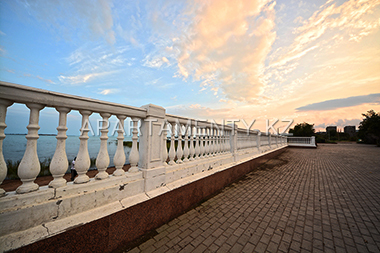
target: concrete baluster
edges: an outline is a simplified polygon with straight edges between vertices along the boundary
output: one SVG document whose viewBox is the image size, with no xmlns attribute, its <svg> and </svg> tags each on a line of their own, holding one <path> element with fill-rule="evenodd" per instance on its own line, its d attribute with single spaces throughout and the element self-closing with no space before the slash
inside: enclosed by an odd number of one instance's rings
<svg viewBox="0 0 380 253">
<path fill-rule="evenodd" d="M 207 156 L 212 157 L 213 155 L 213 146 L 212 139 L 213 127 L 212 125 L 209 129 L 208 134 L 209 135 L 208 138 L 208 151 L 209 155 Z"/>
<path fill-rule="evenodd" d="M 223 132 L 224 138 L 224 152 L 225 154 L 228 153 L 229 149 L 229 145 L 227 144 L 229 144 L 228 137 L 228 131 L 224 130 Z"/>
<path fill-rule="evenodd" d="M 106 171 L 108 166 L 109 166 L 110 160 L 107 145 L 108 136 L 109 118 L 112 115 L 108 113 L 99 113 L 102 117 L 102 126 L 100 131 L 101 133 L 100 139 L 101 141 L 99 152 L 96 159 L 96 166 L 99 172 L 97 174 L 95 178 L 99 180 L 106 179 L 110 176 L 109 175 Z"/>
<path fill-rule="evenodd" d="M 209 152 L 210 148 L 209 143 L 209 129 L 207 126 L 205 129 L 205 157 L 208 158 L 209 156 Z"/>
<path fill-rule="evenodd" d="M 257 149 L 260 154 L 261 146 L 261 134 L 260 130 L 257 134 L 257 141 L 256 139 L 257 143 Z"/>
<path fill-rule="evenodd" d="M 183 151 L 184 159 L 183 161 L 186 162 L 190 160 L 188 158 L 190 153 L 189 150 L 188 135 L 188 130 L 190 127 L 188 128 L 186 125 L 185 130 L 185 134 L 184 149 Z"/>
<path fill-rule="evenodd" d="M 218 133 L 218 129 L 215 129 L 214 132 L 213 140 L 214 144 L 213 147 L 214 145 L 213 150 L 213 155 L 216 156 L 218 152 L 218 141 L 217 137 Z"/>
<path fill-rule="evenodd" d="M 84 110 L 80 110 L 82 111 L 79 111 L 82 116 L 82 128 L 80 129 L 81 133 L 80 138 L 79 136 L 80 141 L 80 145 L 79 149 L 75 163 L 75 169 L 78 173 L 78 177 L 74 180 L 74 183 L 78 184 L 85 183 L 89 181 L 89 177 L 86 174 L 91 164 L 89 155 L 88 150 L 88 138 L 89 140 L 88 132 L 90 131 L 89 126 L 89 116 L 93 113 L 90 111 Z"/>
<path fill-rule="evenodd" d="M 205 128 L 203 129 L 202 130 L 202 145 L 203 145 L 202 149 L 203 151 L 202 158 L 206 158 L 207 156 L 207 129 Z"/>
<path fill-rule="evenodd" d="M 170 122 L 171 126 L 171 139 L 169 153 L 169 165 L 173 165 L 176 164 L 174 160 L 176 155 L 175 150 L 175 124 L 174 122 Z"/>
<path fill-rule="evenodd" d="M 220 155 L 223 154 L 223 141 L 222 137 L 223 138 L 222 134 L 222 130 L 220 128 L 219 133 L 219 153 Z"/>
<path fill-rule="evenodd" d="M 215 133 L 216 129 L 212 128 L 210 133 L 210 156 L 215 156 Z"/>
<path fill-rule="evenodd" d="M 209 157 L 212 157 L 213 155 L 213 126 L 211 126 L 208 132 L 208 149 Z"/>
<path fill-rule="evenodd" d="M 131 168 L 127 171 L 130 173 L 138 172 L 139 171 L 138 166 L 139 159 L 138 142 L 138 124 L 139 118 L 134 118 L 136 117 L 132 118 L 133 123 L 132 136 L 132 146 L 131 151 L 129 157 L 129 162 L 131 166 Z"/>
<path fill-rule="evenodd" d="M 215 141 L 215 155 L 219 155 L 220 153 L 220 141 L 219 137 L 220 133 L 220 129 L 218 129 L 216 130 Z"/>
<path fill-rule="evenodd" d="M 193 126 L 191 126 L 189 127 L 190 143 L 190 156 L 189 160 L 191 161 L 195 160 L 194 157 L 195 153 L 194 140 L 194 136 L 193 132 L 194 134 L 193 128 L 194 130 Z"/>
<path fill-rule="evenodd" d="M 230 143 L 229 141 L 230 131 L 226 131 L 225 134 L 225 153 L 229 153 L 230 151 Z"/>
<path fill-rule="evenodd" d="M 219 129 L 217 127 L 214 132 L 214 154 L 215 156 L 218 155 L 218 133 Z"/>
<path fill-rule="evenodd" d="M 200 156 L 200 151 L 199 136 L 199 132 L 198 127 L 195 127 L 196 135 L 195 151 L 195 160 L 196 160 L 200 159 L 199 154 Z"/>
<path fill-rule="evenodd" d="M 6 100 L 1 99 L 0 102 L 0 186 L 5 178 L 6 178 L 7 174 L 7 166 L 3 156 L 3 150 L 2 152 L 3 145 L 3 141 L 5 138 L 4 130 L 7 126 L 5 123 L 7 108 L 8 107 L 13 104 L 13 102 Z M 5 196 L 5 192 L 1 187 L 0 190 L 0 197 Z"/>
<path fill-rule="evenodd" d="M 309 139 L 311 140 L 310 144 L 314 146 L 316 146 L 315 143 L 315 136 L 313 136 Z"/>
<path fill-rule="evenodd" d="M 67 129 L 68 129 L 66 125 L 67 121 L 67 115 L 70 111 L 70 108 L 60 107 L 55 108 L 59 113 L 59 125 L 57 128 L 58 133 L 56 137 L 57 141 L 55 152 L 51 161 L 49 169 L 54 179 L 49 183 L 49 187 L 54 188 L 62 187 L 66 185 L 66 181 L 63 177 L 67 170 L 69 164 L 67 158 L 65 145 L 67 137 L 66 133 Z"/>
<path fill-rule="evenodd" d="M 167 130 L 165 130 L 165 126 L 164 124 L 164 128 L 161 134 L 162 134 L 163 142 L 162 155 L 162 159 L 163 165 L 167 165 L 168 154 L 167 145 Z M 162 123 L 165 124 L 165 123 L 166 122 Z M 167 125 L 166 126 L 167 128 Z"/>
<path fill-rule="evenodd" d="M 221 129 L 221 147 L 220 145 L 221 149 L 221 154 L 224 154 L 225 152 L 225 130 L 223 129 Z"/>
<path fill-rule="evenodd" d="M 117 142 L 117 147 L 113 160 L 114 165 L 116 169 L 113 174 L 115 176 L 120 176 L 125 175 L 125 171 L 123 169 L 126 159 L 123 143 L 124 139 L 124 121 L 127 117 L 124 115 L 117 115 L 118 121 L 118 128 L 117 133 L 118 131 Z"/>
<path fill-rule="evenodd" d="M 25 105 L 30 109 L 29 125 L 27 126 L 28 132 L 26 136 L 27 142 L 26 150 L 18 168 L 18 175 L 22 182 L 22 185 L 17 188 L 16 191 L 18 193 L 25 193 L 35 191 L 39 189 L 39 187 L 34 181 L 38 175 L 40 171 L 40 164 L 37 153 L 37 139 L 39 138 L 38 131 L 40 128 L 38 124 L 39 120 L 39 111 L 45 107 L 39 104 L 30 103 Z"/>
<path fill-rule="evenodd" d="M 216 156 L 218 152 L 218 138 L 217 140 L 218 133 L 218 129 L 217 127 L 214 131 L 214 137 L 213 135 L 214 143 L 214 156 Z"/>
<path fill-rule="evenodd" d="M 182 162 L 183 152 L 184 154 L 182 147 L 182 127 L 180 123 L 177 124 L 178 129 L 177 134 L 178 132 L 178 138 L 177 155 L 177 164 L 181 164 L 183 161 Z"/>
<path fill-rule="evenodd" d="M 204 142 L 204 137 L 203 128 L 198 129 L 200 130 L 199 141 L 200 155 L 200 159 L 206 158 L 204 156 L 205 151 Z"/>
</svg>

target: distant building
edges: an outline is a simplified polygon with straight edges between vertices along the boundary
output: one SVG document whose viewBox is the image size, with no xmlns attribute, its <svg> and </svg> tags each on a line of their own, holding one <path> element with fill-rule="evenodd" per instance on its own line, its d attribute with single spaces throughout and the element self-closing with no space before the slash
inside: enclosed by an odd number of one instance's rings
<svg viewBox="0 0 380 253">
<path fill-rule="evenodd" d="M 337 131 L 337 126 L 330 126 L 326 127 L 326 133 L 328 133 L 332 131 L 338 132 Z"/>
<path fill-rule="evenodd" d="M 344 129 L 344 133 L 348 134 L 351 138 L 352 137 L 356 136 L 356 127 L 354 126 L 345 126 Z"/>
</svg>

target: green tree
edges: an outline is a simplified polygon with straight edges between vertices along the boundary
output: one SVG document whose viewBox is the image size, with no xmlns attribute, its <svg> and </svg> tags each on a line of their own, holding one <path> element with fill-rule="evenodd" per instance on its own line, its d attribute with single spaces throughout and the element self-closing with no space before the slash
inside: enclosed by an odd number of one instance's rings
<svg viewBox="0 0 380 253">
<path fill-rule="evenodd" d="M 289 130 L 289 133 L 293 133 L 293 136 L 297 136 L 310 137 L 314 135 L 315 133 L 314 124 L 309 124 L 305 122 L 304 123 L 300 123 L 295 125 L 294 128 Z"/>
<path fill-rule="evenodd" d="M 377 113 L 373 110 L 369 110 L 371 111 L 367 111 L 367 113 L 361 115 L 365 118 L 360 123 L 359 128 L 358 137 L 364 141 L 364 143 L 372 144 L 376 144 L 380 147 L 380 113 Z"/>
</svg>

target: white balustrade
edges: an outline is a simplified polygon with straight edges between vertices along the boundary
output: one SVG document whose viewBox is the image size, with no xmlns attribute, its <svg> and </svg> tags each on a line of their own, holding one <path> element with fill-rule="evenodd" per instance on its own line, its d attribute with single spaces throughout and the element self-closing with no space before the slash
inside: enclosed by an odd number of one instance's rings
<svg viewBox="0 0 380 253">
<path fill-rule="evenodd" d="M 131 151 L 129 156 L 129 160 L 131 167 L 128 171 L 130 173 L 138 172 L 139 170 L 137 166 L 138 165 L 139 157 L 139 153 L 137 145 L 138 137 L 138 124 L 139 118 L 137 118 L 133 117 L 132 120 L 133 124 L 132 137 L 132 146 Z"/>
<path fill-rule="evenodd" d="M 56 149 L 50 164 L 49 168 L 54 180 L 49 183 L 49 187 L 56 188 L 61 187 L 66 185 L 66 181 L 63 177 L 67 170 L 68 166 L 68 161 L 65 148 L 65 144 L 67 137 L 66 132 L 68 129 L 66 125 L 67 121 L 67 115 L 70 111 L 70 109 L 65 107 L 57 107 L 56 109 L 59 113 L 59 125 L 57 128 L 58 133 L 56 137 L 57 141 Z"/>
<path fill-rule="evenodd" d="M 5 178 L 6 178 L 7 174 L 7 166 L 3 156 L 3 141 L 5 138 L 4 130 L 7 126 L 5 122 L 6 117 L 7 107 L 11 106 L 14 103 L 8 100 L 0 99 L 0 186 Z M 5 192 L 1 187 L 0 190 L 0 197 L 5 196 Z"/>
<path fill-rule="evenodd" d="M 117 133 L 118 131 L 117 142 L 117 147 L 113 160 L 114 165 L 116 169 L 113 174 L 115 176 L 120 176 L 125 175 L 125 171 L 123 169 L 126 159 L 123 143 L 124 139 L 124 120 L 125 120 L 127 116 L 123 115 L 117 115 L 118 121 L 118 126 Z"/>
<path fill-rule="evenodd" d="M 94 208 L 111 207 L 121 211 L 127 198 L 141 196 L 165 185 L 170 189 L 170 184 L 184 177 L 190 179 L 177 182 L 192 182 L 193 178 L 202 178 L 202 173 L 212 167 L 215 172 L 255 157 L 260 153 L 267 153 L 287 145 L 287 137 L 265 134 L 239 129 L 234 126 L 227 126 L 166 114 L 165 108 L 148 104 L 140 108 L 53 92 L 8 83 L 0 82 L 0 183 L 5 179 L 7 172 L 2 150 L 7 148 L 2 146 L 5 135 L 7 107 L 14 103 L 26 104 L 30 111 L 26 150 L 17 171 L 22 183 L 15 193 L 28 193 L 40 189 L 34 181 L 41 170 L 37 152 L 37 144 L 39 125 L 39 112 L 45 107 L 56 108 L 59 114 L 56 141 L 56 148 L 50 166 L 50 171 L 54 179 L 49 183 L 49 187 L 58 189 L 41 188 L 41 191 L 22 198 L 14 193 L 5 194 L 4 190 L 0 189 L 0 222 L 9 217 L 17 219 L 11 226 L 14 231 L 8 232 L 0 225 L 0 233 L 8 238 L 16 238 L 7 245 L 11 245 L 17 240 L 28 240 L 30 231 L 43 224 L 49 226 L 54 218 L 54 229 L 68 217 L 72 223 L 68 226 L 78 225 L 86 214 Z M 74 181 L 75 186 L 67 182 L 63 177 L 69 166 L 65 149 L 67 144 L 67 120 L 69 111 L 79 111 L 82 116 L 80 142 L 75 166 L 78 176 Z M 89 120 L 91 113 L 99 114 L 102 118 L 99 152 L 96 159 L 97 174 L 95 178 L 104 180 L 91 180 L 86 174 L 90 166 L 90 159 L 88 145 L 90 127 Z M 117 145 L 113 161 L 115 168 L 113 176 L 109 176 L 106 170 L 110 163 L 110 158 L 107 147 L 109 119 L 113 114 L 118 118 Z M 124 123 L 128 116 L 132 121 L 132 145 L 129 157 L 131 167 L 126 174 L 123 168 L 127 159 L 124 149 Z M 289 144 L 314 144 L 314 138 L 289 140 Z M 171 126 L 170 148 L 168 153 L 168 131 L 166 123 Z M 54 198 L 62 198 L 64 204 L 60 208 Z M 176 129 L 178 137 L 178 146 L 176 147 Z M 75 221 L 69 217 L 75 213 Z M 31 217 L 34 219 L 25 219 L 16 217 Z M 96 211 L 90 215 L 98 215 Z M 18 232 L 17 237 L 12 234 Z M 169 159 L 170 166 L 166 163 Z M 96 218 L 101 218 L 102 213 Z M 198 173 L 195 177 L 191 176 Z"/>
<path fill-rule="evenodd" d="M 287 139 L 287 143 L 289 146 L 312 147 L 316 147 L 315 140 L 315 136 L 311 136 L 313 137 L 288 137 Z"/>
<path fill-rule="evenodd" d="M 22 185 L 17 188 L 16 193 L 25 193 L 38 190 L 39 186 L 34 182 L 40 171 L 40 164 L 37 153 L 37 139 L 39 138 L 38 131 L 40 128 L 38 124 L 39 122 L 39 111 L 44 108 L 44 105 L 32 103 L 26 104 L 30 111 L 29 125 L 27 126 L 28 132 L 26 136 L 27 142 L 26 150 L 18 168 L 18 175 L 21 181 L 22 181 Z"/>
<path fill-rule="evenodd" d="M 109 117 L 112 115 L 108 113 L 101 113 L 102 119 L 102 126 L 100 131 L 101 133 L 100 139 L 101 141 L 99 152 L 96 159 L 96 166 L 99 172 L 97 174 L 95 178 L 99 180 L 105 179 L 109 177 L 109 175 L 106 171 L 108 166 L 109 166 L 110 160 L 107 147 L 108 133 L 109 121 Z"/>
</svg>

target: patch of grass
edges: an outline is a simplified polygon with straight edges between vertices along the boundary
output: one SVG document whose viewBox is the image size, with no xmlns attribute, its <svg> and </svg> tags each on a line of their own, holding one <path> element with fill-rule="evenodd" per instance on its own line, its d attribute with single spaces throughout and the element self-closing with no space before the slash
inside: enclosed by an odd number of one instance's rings
<svg viewBox="0 0 380 253">
<path fill-rule="evenodd" d="M 18 168 L 20 164 L 21 160 L 15 161 L 8 160 L 6 161 L 7 167 L 7 175 L 6 179 L 19 179 L 17 172 Z M 46 158 L 42 161 L 40 161 L 40 166 L 41 168 L 39 173 L 38 176 L 46 176 L 51 175 L 49 168 L 51 162 L 51 158 Z"/>
<path fill-rule="evenodd" d="M 21 160 L 15 161 L 8 160 L 6 161 L 7 169 L 7 175 L 6 179 L 19 179 L 17 172 Z M 40 161 L 40 166 L 41 168 L 38 177 L 43 176 L 50 176 L 51 174 L 49 169 L 51 161 L 52 158 L 46 158 L 42 161 Z M 96 158 L 90 158 L 90 168 L 94 168 L 96 165 Z M 70 168 L 66 171 L 66 173 L 70 172 Z M 68 161 L 70 166 L 72 161 Z"/>
<path fill-rule="evenodd" d="M 21 161 L 21 160 L 16 161 L 14 162 L 10 160 L 8 160 L 6 161 L 8 172 L 7 170 L 7 175 L 6 179 L 19 179 L 18 175 L 17 174 L 17 169 Z"/>
<path fill-rule="evenodd" d="M 97 166 L 96 165 L 96 158 L 90 158 L 90 168 Z"/>
<path fill-rule="evenodd" d="M 128 148 L 132 148 L 132 141 L 123 141 L 123 146 L 130 147 Z M 139 142 L 137 142 L 137 148 L 139 148 Z"/>
<path fill-rule="evenodd" d="M 51 158 L 46 158 L 41 162 L 40 163 L 41 169 L 39 175 L 37 176 L 46 176 L 51 175 L 50 170 L 49 172 L 49 167 L 51 162 Z"/>
</svg>

